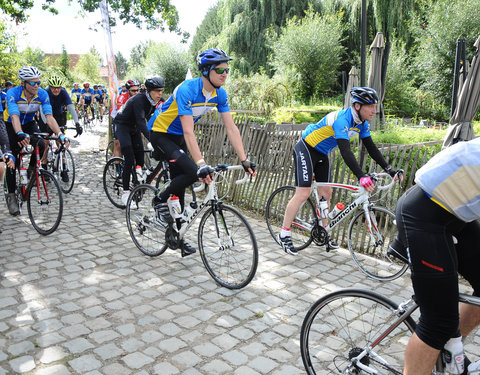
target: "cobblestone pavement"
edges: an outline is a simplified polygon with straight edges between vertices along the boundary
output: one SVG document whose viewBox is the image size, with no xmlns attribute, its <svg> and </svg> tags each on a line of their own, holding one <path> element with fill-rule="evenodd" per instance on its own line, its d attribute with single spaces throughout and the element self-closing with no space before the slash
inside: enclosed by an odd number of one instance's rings
<svg viewBox="0 0 480 375">
<path fill-rule="evenodd" d="M 209 277 L 198 254 L 182 259 L 178 251 L 168 250 L 157 258 L 145 257 L 132 243 L 125 225 L 124 212 L 112 206 L 104 194 L 101 179 L 104 162 L 103 153 L 92 151 L 98 148 L 98 136 L 90 136 L 91 147 L 73 141 L 78 174 L 73 192 L 65 196 L 64 214 L 59 229 L 50 236 L 41 236 L 33 229 L 26 213 L 19 217 L 10 216 L 4 204 L 0 214 L 0 221 L 3 232 L 0 236 L 0 375 L 20 373 L 42 375 L 86 374 L 90 375 L 203 374 L 304 374 L 299 349 L 299 334 L 302 321 L 310 305 L 321 296 L 333 290 L 352 286 L 377 290 L 399 301 L 412 293 L 407 275 L 391 283 L 378 283 L 368 279 L 356 269 L 347 251 L 343 250 L 327 253 L 314 245 L 296 257 L 288 256 L 272 241 L 262 218 L 248 217 L 258 240 L 260 254 L 259 265 L 255 279 L 245 289 L 233 291 L 220 287 Z M 195 243 L 196 233 L 188 233 L 189 240 Z"/>
</svg>

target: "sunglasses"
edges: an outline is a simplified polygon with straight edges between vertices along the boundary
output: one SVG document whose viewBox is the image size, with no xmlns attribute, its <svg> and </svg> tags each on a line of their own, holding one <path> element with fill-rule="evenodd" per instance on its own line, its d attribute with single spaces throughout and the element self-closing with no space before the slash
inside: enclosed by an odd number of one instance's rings
<svg viewBox="0 0 480 375">
<path fill-rule="evenodd" d="M 218 74 L 219 74 L 219 75 L 224 73 L 224 72 L 228 74 L 230 69 L 228 68 L 214 68 L 216 69 L 212 69 Z"/>
<path fill-rule="evenodd" d="M 27 82 L 30 86 L 34 87 L 36 85 L 40 86 L 41 82 L 42 81 L 24 81 Z"/>
<path fill-rule="evenodd" d="M 139 92 L 139 89 L 131 89 L 128 91 L 133 92 Z"/>
</svg>

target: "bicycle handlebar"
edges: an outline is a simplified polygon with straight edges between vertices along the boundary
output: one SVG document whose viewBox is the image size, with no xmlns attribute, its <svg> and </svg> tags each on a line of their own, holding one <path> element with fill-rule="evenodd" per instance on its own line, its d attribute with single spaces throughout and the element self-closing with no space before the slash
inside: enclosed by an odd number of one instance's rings
<svg viewBox="0 0 480 375">
<path fill-rule="evenodd" d="M 389 175 L 388 173 L 382 172 L 380 173 L 372 173 L 371 176 L 375 181 L 376 182 L 380 179 L 385 179 L 383 178 L 388 177 L 390 180 L 389 184 L 385 185 L 379 185 L 375 184 L 377 190 L 387 190 L 391 188 L 395 183 L 395 182 L 394 178 Z"/>
<path fill-rule="evenodd" d="M 220 164 L 214 167 L 213 167 L 215 171 L 218 175 L 219 172 L 230 170 L 241 170 L 245 171 L 242 165 L 232 165 Z M 235 181 L 236 184 L 242 184 L 246 182 L 247 182 L 249 175 L 248 173 L 245 173 L 244 177 L 240 179 Z M 202 183 L 198 186 L 193 189 L 196 193 L 201 191 L 205 189 L 205 182 L 200 182 Z"/>
</svg>

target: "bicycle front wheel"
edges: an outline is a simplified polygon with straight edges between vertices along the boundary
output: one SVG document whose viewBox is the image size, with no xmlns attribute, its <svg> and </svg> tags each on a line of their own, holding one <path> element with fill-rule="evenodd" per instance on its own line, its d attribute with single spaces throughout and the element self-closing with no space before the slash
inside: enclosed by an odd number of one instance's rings
<svg viewBox="0 0 480 375">
<path fill-rule="evenodd" d="M 408 265 L 397 258 L 388 254 L 389 245 L 394 239 L 397 233 L 397 229 L 395 215 L 386 208 L 373 206 L 369 208 L 369 217 L 366 217 L 364 210 L 357 213 L 351 221 L 348 230 L 348 247 L 355 262 L 362 271 L 368 276 L 373 279 L 381 281 L 388 281 L 393 280 L 403 275 L 408 267 Z M 370 220 L 371 226 L 370 232 L 367 220 Z"/>
<path fill-rule="evenodd" d="M 372 373 L 401 375 L 403 371 L 403 361 L 406 345 L 415 327 L 414 320 L 410 316 L 390 332 L 391 326 L 398 317 L 396 310 L 398 306 L 390 300 L 376 293 L 370 291 L 357 289 L 346 289 L 328 294 L 313 304 L 303 321 L 300 337 L 301 355 L 306 370 L 309 375 L 346 374 L 368 374 L 352 361 L 365 349 L 370 350 L 359 362 L 364 365 L 377 371 Z M 383 333 L 388 333 L 379 343 L 378 340 Z"/>
<path fill-rule="evenodd" d="M 62 193 L 68 194 L 73 188 L 75 180 L 76 175 L 75 170 L 75 162 L 72 154 L 70 150 L 65 150 L 63 154 L 63 160 L 59 161 L 60 165 L 56 166 L 56 175 L 61 187 Z"/>
<path fill-rule="evenodd" d="M 296 189 L 292 186 L 284 186 L 275 190 L 268 199 L 265 213 L 267 225 L 270 233 L 277 243 L 280 245 L 278 238 L 283 223 L 286 207 L 293 196 Z M 316 218 L 314 205 L 310 199 L 307 199 L 299 209 L 291 225 L 290 230 L 292 242 L 297 251 L 306 248 L 312 242 L 311 231 L 314 225 Z"/>
<path fill-rule="evenodd" d="M 136 186 L 131 193 L 126 208 L 126 218 L 128 230 L 133 241 L 138 248 L 145 254 L 149 256 L 157 256 L 165 252 L 167 248 L 165 233 L 166 229 L 162 222 L 158 220 L 153 207 L 153 199 L 156 195 L 157 189 L 148 184 L 142 184 Z"/>
<path fill-rule="evenodd" d="M 124 165 L 124 159 L 119 157 L 114 157 L 108 161 L 104 168 L 103 175 L 103 184 L 104 190 L 108 198 L 113 205 L 119 208 L 126 208 L 121 199 L 123 192 L 123 187 L 122 176 Z"/>
<path fill-rule="evenodd" d="M 249 224 L 243 215 L 233 207 L 218 203 L 213 207 L 209 208 L 203 216 L 199 225 L 198 238 L 201 258 L 207 271 L 218 284 L 229 289 L 239 289 L 244 287 L 250 283 L 255 275 L 258 264 L 258 249 L 256 239 L 254 233 Z"/>
<path fill-rule="evenodd" d="M 63 196 L 58 182 L 52 173 L 42 169 L 39 172 L 38 181 L 35 177 L 35 171 L 31 178 L 36 179 L 32 182 L 27 193 L 27 208 L 29 217 L 32 224 L 39 234 L 46 235 L 53 233 L 59 227 L 63 212 Z"/>
<path fill-rule="evenodd" d="M 105 151 L 106 161 L 107 163 L 114 155 L 114 140 L 111 140 L 108 144 Z"/>
</svg>

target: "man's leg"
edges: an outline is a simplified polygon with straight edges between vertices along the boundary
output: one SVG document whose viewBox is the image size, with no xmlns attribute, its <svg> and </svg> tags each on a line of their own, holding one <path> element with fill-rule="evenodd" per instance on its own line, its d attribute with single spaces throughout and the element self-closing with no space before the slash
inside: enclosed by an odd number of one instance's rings
<svg viewBox="0 0 480 375">
<path fill-rule="evenodd" d="M 408 343 L 406 348 L 405 357 L 405 362 L 403 375 L 431 375 L 436 361 L 440 352 L 439 350 L 433 348 L 425 343 L 414 333 Z"/>
</svg>

